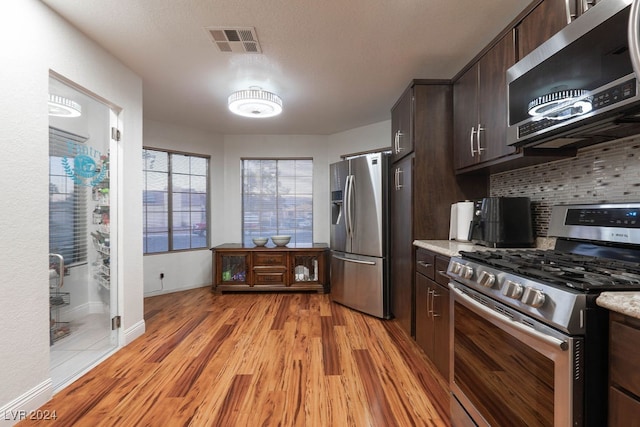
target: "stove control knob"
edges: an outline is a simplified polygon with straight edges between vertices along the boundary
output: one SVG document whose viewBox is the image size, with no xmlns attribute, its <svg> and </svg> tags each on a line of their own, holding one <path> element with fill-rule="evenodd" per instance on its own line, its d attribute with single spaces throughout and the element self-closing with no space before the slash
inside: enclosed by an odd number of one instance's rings
<svg viewBox="0 0 640 427">
<path fill-rule="evenodd" d="M 520 284 L 511 280 L 506 280 L 502 289 L 502 294 L 508 297 L 515 299 L 520 299 L 523 293 L 523 286 Z"/>
<path fill-rule="evenodd" d="M 460 276 L 465 279 L 471 279 L 473 275 L 474 272 L 472 267 L 467 265 L 463 266 L 462 267 L 460 275 Z"/>
<path fill-rule="evenodd" d="M 451 265 L 451 272 L 454 274 L 459 275 L 461 271 L 462 266 L 463 265 L 458 262 L 453 261 Z"/>
<path fill-rule="evenodd" d="M 539 308 L 544 304 L 545 300 L 545 296 L 544 292 L 538 289 L 535 289 L 531 287 L 525 287 L 522 297 L 522 302 L 526 304 L 535 308 Z"/>
<path fill-rule="evenodd" d="M 486 271 L 481 271 L 477 280 L 477 283 L 482 286 L 490 288 L 494 286 L 495 280 L 495 275 Z"/>
</svg>

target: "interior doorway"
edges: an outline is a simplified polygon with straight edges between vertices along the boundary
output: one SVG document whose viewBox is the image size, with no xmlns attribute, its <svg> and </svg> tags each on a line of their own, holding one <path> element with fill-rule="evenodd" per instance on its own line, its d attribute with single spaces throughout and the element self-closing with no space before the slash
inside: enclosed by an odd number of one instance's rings
<svg viewBox="0 0 640 427">
<path fill-rule="evenodd" d="M 49 78 L 49 267 L 50 317 L 50 368 L 54 392 L 62 388 L 118 347 L 118 334 L 111 324 L 117 322 L 117 251 L 115 175 L 111 173 L 117 151 L 117 142 L 112 139 L 112 128 L 117 128 L 117 114 L 108 105 L 56 75 Z"/>
</svg>

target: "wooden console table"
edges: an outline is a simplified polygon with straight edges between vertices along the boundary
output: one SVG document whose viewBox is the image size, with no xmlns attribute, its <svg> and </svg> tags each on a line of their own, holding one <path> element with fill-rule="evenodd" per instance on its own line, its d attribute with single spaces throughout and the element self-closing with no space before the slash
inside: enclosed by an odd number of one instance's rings
<svg viewBox="0 0 640 427">
<path fill-rule="evenodd" d="M 283 247 L 268 246 L 264 247 L 248 246 L 227 243 L 211 248 L 213 257 L 213 288 L 214 292 L 235 291 L 291 291 L 314 290 L 324 293 L 328 292 L 328 267 L 327 256 L 329 248 L 327 244 L 297 245 L 290 244 Z"/>
</svg>

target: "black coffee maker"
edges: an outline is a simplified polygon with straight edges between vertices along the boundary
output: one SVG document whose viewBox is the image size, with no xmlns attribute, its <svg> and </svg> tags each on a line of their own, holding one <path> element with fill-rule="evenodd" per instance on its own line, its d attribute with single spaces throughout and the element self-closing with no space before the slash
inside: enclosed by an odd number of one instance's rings
<svg viewBox="0 0 640 427">
<path fill-rule="evenodd" d="M 469 240 L 477 244 L 489 247 L 496 248 L 533 247 L 535 243 L 533 233 L 530 198 L 526 197 L 490 197 L 475 201 L 474 213 L 469 232 Z"/>
</svg>

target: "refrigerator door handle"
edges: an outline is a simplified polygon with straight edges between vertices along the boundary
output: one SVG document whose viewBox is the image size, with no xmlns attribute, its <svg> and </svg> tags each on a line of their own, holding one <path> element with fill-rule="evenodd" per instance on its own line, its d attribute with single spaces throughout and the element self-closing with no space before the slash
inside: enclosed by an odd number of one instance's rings
<svg viewBox="0 0 640 427">
<path fill-rule="evenodd" d="M 333 254 L 332 257 L 342 261 L 368 265 L 376 265 L 376 263 L 371 261 L 358 260 L 352 259 L 347 258 Z"/>
<path fill-rule="evenodd" d="M 350 179 L 350 175 L 347 175 L 345 181 L 345 186 L 343 202 L 344 210 L 345 226 L 347 238 L 351 237 L 350 236 L 349 221 L 349 197 Z"/>
<path fill-rule="evenodd" d="M 355 186 L 356 185 L 355 180 L 355 175 L 351 175 L 350 194 L 349 206 L 350 226 L 350 232 L 352 240 L 355 234 L 354 225 L 354 219 L 355 199 L 355 193 L 357 190 Z"/>
<path fill-rule="evenodd" d="M 345 200 L 345 223 L 347 230 L 347 236 L 351 238 L 353 237 L 352 212 L 351 214 L 352 204 L 353 178 L 353 175 L 348 175 L 346 179 L 346 192 L 345 190 L 346 195 Z"/>
</svg>

